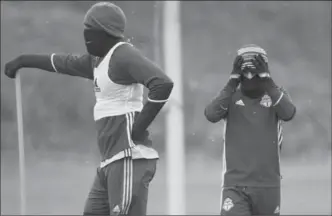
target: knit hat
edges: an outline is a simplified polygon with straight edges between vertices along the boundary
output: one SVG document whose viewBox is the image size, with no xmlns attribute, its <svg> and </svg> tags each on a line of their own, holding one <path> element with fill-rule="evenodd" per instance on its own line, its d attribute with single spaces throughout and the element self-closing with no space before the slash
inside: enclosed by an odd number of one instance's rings
<svg viewBox="0 0 332 216">
<path fill-rule="evenodd" d="M 241 55 L 244 59 L 244 62 L 242 66 L 242 70 L 245 67 L 249 67 L 254 68 L 254 65 L 249 61 L 253 59 L 255 55 L 260 54 L 261 54 L 266 62 L 268 62 L 267 54 L 265 50 L 257 45 L 253 44 L 249 44 L 244 46 L 237 51 L 237 55 Z"/>
<path fill-rule="evenodd" d="M 82 23 L 86 26 L 85 27 L 93 29 L 102 30 L 115 37 L 120 37 L 118 38 L 124 37 L 124 32 L 126 25 L 126 17 L 124 13 L 121 8 L 109 2 L 100 2 L 95 4 L 87 11 L 87 12 L 84 18 L 84 22 Z"/>
</svg>

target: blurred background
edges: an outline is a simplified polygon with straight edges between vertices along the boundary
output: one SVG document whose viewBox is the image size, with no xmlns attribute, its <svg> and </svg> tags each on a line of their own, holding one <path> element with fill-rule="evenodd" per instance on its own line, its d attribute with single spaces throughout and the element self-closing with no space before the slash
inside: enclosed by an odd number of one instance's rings
<svg viewBox="0 0 332 216">
<path fill-rule="evenodd" d="M 186 194 L 187 214 L 219 214 L 221 162 L 222 124 L 211 124 L 206 121 L 203 114 L 204 107 L 227 82 L 237 49 L 245 44 L 252 43 L 258 44 L 267 50 L 272 75 L 277 83 L 287 89 L 297 107 L 296 119 L 284 125 L 284 144 L 282 155 L 283 186 L 281 212 L 285 214 L 331 214 L 331 1 L 277 1 L 252 1 L 181 2 L 184 104 L 186 151 Z M 25 69 L 21 71 L 22 82 L 27 182 L 27 214 L 80 214 L 95 173 L 99 158 L 92 112 L 94 103 L 92 83 L 83 79 L 51 74 L 37 70 Z M 1 71 L 5 63 L 23 53 L 85 53 L 82 33 L 84 12 L 95 2 L 87 1 L 57 2 L 11 1 L 1 1 Z M 19 214 L 18 146 L 14 81 L 8 79 L 1 73 L 1 214 Z M 128 18 L 127 35 L 140 50 L 163 67 L 162 28 L 162 2 L 148 1 L 118 1 Z M 167 214 L 164 149 L 165 145 L 165 108 L 150 128 L 155 147 L 162 153 L 158 171 L 150 189 L 149 214 Z"/>
</svg>

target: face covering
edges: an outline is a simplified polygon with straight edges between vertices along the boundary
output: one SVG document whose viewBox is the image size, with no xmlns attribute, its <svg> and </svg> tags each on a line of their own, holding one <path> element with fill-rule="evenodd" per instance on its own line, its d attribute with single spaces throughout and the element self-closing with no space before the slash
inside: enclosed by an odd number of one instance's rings
<svg viewBox="0 0 332 216">
<path fill-rule="evenodd" d="M 241 91 L 247 96 L 251 98 L 257 98 L 262 96 L 265 92 L 263 85 L 262 79 L 258 76 L 256 75 L 249 79 L 243 75 L 241 78 Z"/>
<path fill-rule="evenodd" d="M 107 34 L 107 33 L 101 30 L 89 29 L 84 29 L 84 39 L 86 47 L 88 53 L 94 56 L 103 57 L 107 54 L 110 49 L 118 42 L 119 42 L 120 38 L 116 38 Z"/>
</svg>

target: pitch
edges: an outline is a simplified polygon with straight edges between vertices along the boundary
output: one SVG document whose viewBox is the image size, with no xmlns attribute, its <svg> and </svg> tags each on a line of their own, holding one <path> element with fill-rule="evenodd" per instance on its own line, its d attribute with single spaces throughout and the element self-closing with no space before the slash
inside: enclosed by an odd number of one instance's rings
<svg viewBox="0 0 332 216">
<path fill-rule="evenodd" d="M 80 156 L 76 155 L 49 153 L 42 153 L 35 157 L 29 154 L 27 158 L 27 213 L 36 215 L 41 214 L 80 214 L 86 195 L 91 184 L 96 161 L 88 161 L 91 155 Z M 296 214 L 318 215 L 331 214 L 331 161 L 317 163 L 309 159 L 306 163 L 300 162 L 282 162 L 282 171 L 284 178 L 282 188 L 282 198 L 281 213 L 285 215 Z M 204 155 L 192 155 L 188 157 L 186 179 L 187 184 L 186 191 L 187 214 L 197 215 L 204 214 L 219 214 L 220 182 L 221 163 L 217 160 L 196 160 Z M 10 152 L 4 151 L 1 156 L 1 214 L 19 214 L 19 201 L 18 156 L 17 152 Z M 148 210 L 149 215 L 158 215 L 167 214 L 166 195 L 167 188 L 165 178 L 165 160 L 163 156 L 159 162 L 157 174 L 151 186 Z"/>
</svg>

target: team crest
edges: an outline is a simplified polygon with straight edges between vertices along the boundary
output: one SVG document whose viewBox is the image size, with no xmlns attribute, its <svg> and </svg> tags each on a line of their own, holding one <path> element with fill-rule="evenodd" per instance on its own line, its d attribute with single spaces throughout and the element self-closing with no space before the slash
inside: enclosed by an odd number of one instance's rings
<svg viewBox="0 0 332 216">
<path fill-rule="evenodd" d="M 120 208 L 119 205 L 117 205 L 113 208 L 112 213 L 112 215 L 119 215 L 121 211 L 120 212 Z"/>
<path fill-rule="evenodd" d="M 271 107 L 272 103 L 272 102 L 271 98 L 267 95 L 264 95 L 261 100 L 260 103 L 262 106 L 267 107 Z"/>
<path fill-rule="evenodd" d="M 232 199 L 228 198 L 227 197 L 224 201 L 223 205 L 223 209 L 226 211 L 228 211 L 232 209 L 234 205 Z"/>
</svg>

